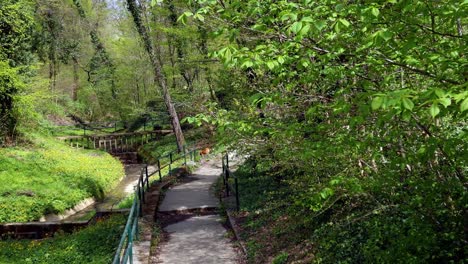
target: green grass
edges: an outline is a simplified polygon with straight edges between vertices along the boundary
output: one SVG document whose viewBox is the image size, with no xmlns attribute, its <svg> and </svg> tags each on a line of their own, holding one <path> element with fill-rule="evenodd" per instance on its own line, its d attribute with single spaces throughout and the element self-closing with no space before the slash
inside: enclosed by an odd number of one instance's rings
<svg viewBox="0 0 468 264">
<path fill-rule="evenodd" d="M 59 213 L 74 206 L 83 199 L 91 197 L 102 198 L 104 193 L 112 189 L 124 174 L 121 163 L 106 153 L 99 151 L 89 151 L 73 149 L 53 139 L 35 136 L 30 145 L 20 147 L 0 149 L 0 222 L 24 222 L 38 220 L 42 215 L 50 213 Z"/>
<path fill-rule="evenodd" d="M 111 263 L 115 251 L 118 245 L 122 231 L 126 221 L 126 217 L 122 215 L 115 215 L 108 219 L 101 221 L 94 225 L 71 234 L 59 234 L 52 238 L 37 240 L 0 241 L 0 264 L 24 264 L 37 263 L 35 264 L 58 263 L 76 264 L 83 263 Z"/>
</svg>

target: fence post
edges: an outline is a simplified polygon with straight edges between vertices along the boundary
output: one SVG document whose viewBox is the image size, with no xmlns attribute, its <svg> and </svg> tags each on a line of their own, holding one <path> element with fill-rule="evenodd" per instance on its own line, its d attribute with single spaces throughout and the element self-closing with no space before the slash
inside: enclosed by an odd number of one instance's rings
<svg viewBox="0 0 468 264">
<path fill-rule="evenodd" d="M 223 184 L 225 187 L 226 183 L 226 167 L 224 157 L 223 155 L 222 162 L 222 172 Z"/>
<path fill-rule="evenodd" d="M 141 190 L 140 183 L 137 184 L 138 200 L 138 215 L 142 216 L 142 205 L 141 201 L 142 199 Z"/>
<path fill-rule="evenodd" d="M 226 188 L 226 196 L 229 197 L 229 177 L 230 171 L 228 167 L 226 170 L 226 178 L 225 182 Z"/>
<path fill-rule="evenodd" d="M 133 263 L 133 238 L 132 229 L 132 225 L 129 225 L 127 233 L 128 233 L 128 241 L 129 259 L 131 264 Z M 124 259 L 124 264 L 126 261 L 126 259 Z"/>
<path fill-rule="evenodd" d="M 186 152 L 186 148 L 184 144 L 183 148 L 184 162 L 185 167 L 187 164 Z"/>
<path fill-rule="evenodd" d="M 236 203 L 236 209 L 238 213 L 240 209 L 239 196 L 238 181 L 238 180 L 237 176 L 234 176 L 235 182 L 235 187 Z"/>
<path fill-rule="evenodd" d="M 229 171 L 229 161 L 228 152 L 226 155 L 226 166 Z"/>
<path fill-rule="evenodd" d="M 159 180 L 161 183 L 162 181 L 162 175 L 161 168 L 160 159 L 158 159 L 157 162 L 158 166 Z"/>
<path fill-rule="evenodd" d="M 143 203 L 145 203 L 145 191 L 144 176 L 144 172 L 142 168 L 141 173 L 140 179 L 141 183 L 141 187 L 142 199 Z"/>
<path fill-rule="evenodd" d="M 149 190 L 149 179 L 148 168 L 148 164 L 145 164 L 146 179 L 147 190 L 148 188 Z"/>
<path fill-rule="evenodd" d="M 170 160 L 169 165 L 169 176 L 172 176 L 172 151 L 169 155 Z"/>
<path fill-rule="evenodd" d="M 139 212 L 136 212 L 135 210 L 135 218 L 134 216 L 135 222 L 135 232 L 134 236 L 137 240 L 138 239 L 139 229 L 138 220 Z M 142 217 L 142 213 L 140 213 L 141 218 Z M 140 205 L 141 207 L 141 203 L 140 201 Z"/>
</svg>

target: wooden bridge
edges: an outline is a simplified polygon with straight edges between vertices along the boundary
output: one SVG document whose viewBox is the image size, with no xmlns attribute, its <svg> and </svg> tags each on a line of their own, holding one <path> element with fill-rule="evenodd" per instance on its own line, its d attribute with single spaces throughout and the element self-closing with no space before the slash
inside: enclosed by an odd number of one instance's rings
<svg viewBox="0 0 468 264">
<path fill-rule="evenodd" d="M 79 148 L 98 149 L 113 153 L 123 153 L 133 151 L 135 151 L 137 147 L 149 142 L 150 141 L 159 139 L 164 136 L 174 132 L 171 130 L 155 130 L 153 131 L 149 131 L 126 133 L 115 133 L 103 135 L 94 135 L 72 136 L 67 136 L 59 137 L 57 138 L 67 143 L 72 147 Z"/>
</svg>

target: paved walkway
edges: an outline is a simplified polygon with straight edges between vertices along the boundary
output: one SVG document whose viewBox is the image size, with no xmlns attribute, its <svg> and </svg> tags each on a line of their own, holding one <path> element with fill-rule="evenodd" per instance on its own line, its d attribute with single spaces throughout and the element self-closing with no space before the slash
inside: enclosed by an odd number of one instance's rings
<svg viewBox="0 0 468 264">
<path fill-rule="evenodd" d="M 218 207 L 218 199 L 210 193 L 210 188 L 222 171 L 217 167 L 213 161 L 207 161 L 192 175 L 185 182 L 168 190 L 159 210 L 160 214 L 174 215 L 170 222 L 163 230 L 168 234 L 168 239 L 159 245 L 157 258 L 152 260 L 152 263 L 185 264 L 214 263 L 222 263 L 224 264 L 237 263 L 238 256 L 230 240 L 226 236 L 227 230 L 223 227 L 221 217 L 216 214 L 200 215 L 194 214 L 187 214 L 187 211 L 196 211 Z M 185 214 L 182 218 L 178 213 L 182 213 L 185 209 Z"/>
</svg>

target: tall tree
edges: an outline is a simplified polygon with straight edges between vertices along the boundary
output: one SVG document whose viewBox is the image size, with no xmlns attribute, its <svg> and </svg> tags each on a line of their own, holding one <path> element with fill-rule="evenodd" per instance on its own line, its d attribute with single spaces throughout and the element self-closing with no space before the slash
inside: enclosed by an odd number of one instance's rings
<svg viewBox="0 0 468 264">
<path fill-rule="evenodd" d="M 18 111 L 17 107 L 19 94 L 25 88 L 19 73 L 28 73 L 28 67 L 31 63 L 33 56 L 31 31 L 34 27 L 33 10 L 33 2 L 26 0 L 17 1 L 5 0 L 0 5 L 0 102 L 0 145 L 7 144 L 15 137 L 18 120 Z"/>
<path fill-rule="evenodd" d="M 141 18 L 141 9 L 135 0 L 127 0 L 128 8 L 133 18 L 135 24 L 142 40 L 149 57 L 149 59 L 153 67 L 154 72 L 155 82 L 159 83 L 160 88 L 162 89 L 163 95 L 167 110 L 171 118 L 172 127 L 177 141 L 177 145 L 180 152 L 182 150 L 185 143 L 184 135 L 181 129 L 179 119 L 175 108 L 170 95 L 167 84 L 167 78 L 162 70 L 162 65 L 159 54 L 156 54 L 155 49 L 146 27 L 143 22 Z"/>
<path fill-rule="evenodd" d="M 115 82 L 115 69 L 116 67 L 112 61 L 98 33 L 98 28 L 92 26 L 89 33 L 91 40 L 95 50 L 95 53 L 91 60 L 89 65 L 88 78 L 89 81 L 96 83 L 100 81 L 99 77 L 97 77 L 98 74 L 103 73 L 103 78 L 110 82 L 110 89 L 112 97 L 115 101 L 117 98 L 117 90 Z M 81 18 L 85 20 L 87 19 L 86 13 L 82 5 L 80 0 L 73 0 L 74 3 Z"/>
</svg>

